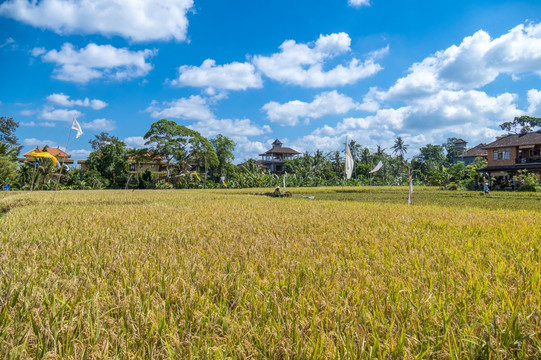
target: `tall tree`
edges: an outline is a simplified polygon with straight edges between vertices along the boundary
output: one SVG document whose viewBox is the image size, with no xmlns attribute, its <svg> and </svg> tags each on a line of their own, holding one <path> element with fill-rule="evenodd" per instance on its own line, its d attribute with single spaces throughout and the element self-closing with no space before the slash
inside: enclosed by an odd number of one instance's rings
<svg viewBox="0 0 541 360">
<path fill-rule="evenodd" d="M 89 141 L 94 151 L 88 156 L 87 165 L 90 170 L 95 170 L 99 172 L 103 178 L 109 181 L 111 186 L 116 187 L 122 187 L 123 183 L 122 183 L 127 175 L 127 169 L 128 163 L 125 143 L 120 140 L 116 137 L 103 132 L 98 135 L 95 135 L 95 139 Z"/>
<path fill-rule="evenodd" d="M 533 130 L 533 128 L 541 126 L 541 118 L 528 116 L 522 116 L 518 117 L 515 117 L 512 122 L 505 122 L 500 124 L 500 128 L 509 132 L 517 134 L 524 134 Z"/>
<path fill-rule="evenodd" d="M 8 144 L 12 146 L 18 146 L 18 140 L 14 133 L 18 127 L 18 123 L 14 121 L 11 117 L 5 117 L 1 116 L 0 119 L 0 143 L 4 143 Z"/>
<path fill-rule="evenodd" d="M 0 179 L 1 185 L 10 184 L 17 176 L 16 169 L 17 171 L 17 156 L 22 148 L 18 145 L 17 138 L 14 133 L 18 126 L 18 123 L 13 120 L 12 118 L 0 117 Z"/>
<path fill-rule="evenodd" d="M 234 154 L 233 152 L 235 148 L 235 142 L 231 139 L 221 134 L 219 134 L 214 138 L 210 140 L 214 148 L 218 161 L 218 165 L 216 171 L 219 176 L 228 176 L 228 169 L 232 163 L 234 159 Z"/>
<path fill-rule="evenodd" d="M 190 146 L 189 150 L 190 156 L 194 164 L 196 164 L 199 168 L 207 170 L 208 169 L 215 169 L 218 165 L 219 161 L 215 150 L 210 141 L 199 133 L 193 130 L 191 130 L 189 141 Z"/>
<path fill-rule="evenodd" d="M 181 158 L 186 155 L 186 146 L 188 143 L 189 137 L 193 136 L 193 130 L 189 129 L 184 126 L 179 125 L 173 121 L 165 119 L 161 119 L 151 124 L 148 132 L 145 134 L 144 139 L 146 140 L 145 145 L 151 145 L 155 150 L 166 162 L 167 180 L 170 176 L 170 167 L 176 157 Z"/>
<path fill-rule="evenodd" d="M 393 153 L 393 154 L 398 155 L 401 164 L 403 165 L 404 163 L 404 156 L 407 152 L 409 145 L 405 144 L 401 136 L 398 136 L 395 140 L 393 147 L 392 145 Z"/>
</svg>

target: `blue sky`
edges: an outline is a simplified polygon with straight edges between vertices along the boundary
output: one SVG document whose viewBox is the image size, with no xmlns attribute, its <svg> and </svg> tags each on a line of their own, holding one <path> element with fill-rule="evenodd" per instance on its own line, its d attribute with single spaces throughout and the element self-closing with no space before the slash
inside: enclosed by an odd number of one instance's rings
<svg viewBox="0 0 541 360">
<path fill-rule="evenodd" d="M 449 137 L 462 137 L 472 146 L 492 140 L 501 133 L 498 124 L 524 114 L 541 117 L 541 1 L 449 1 L 329 0 L 323 1 L 123 0 L 9 0 L 0 2 L 0 115 L 12 117 L 21 124 L 16 134 L 25 152 L 37 145 L 65 146 L 72 118 L 76 115 L 85 135 L 70 141 L 68 152 L 76 159 L 86 158 L 90 150 L 89 140 L 104 130 L 135 147 L 143 146 L 143 137 L 152 122 L 164 117 L 195 129 L 210 138 L 221 132 L 237 141 L 236 163 L 268 149 L 275 138 L 303 152 L 340 150 L 346 137 L 374 149 L 378 145 L 389 149 L 398 135 L 409 145 L 408 157 L 427 143 L 441 144 Z"/>
</svg>

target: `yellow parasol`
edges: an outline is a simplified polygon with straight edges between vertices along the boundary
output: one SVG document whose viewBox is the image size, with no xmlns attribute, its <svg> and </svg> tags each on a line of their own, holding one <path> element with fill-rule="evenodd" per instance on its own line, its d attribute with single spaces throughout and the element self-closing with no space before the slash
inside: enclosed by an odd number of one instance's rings
<svg viewBox="0 0 541 360">
<path fill-rule="evenodd" d="M 30 156 L 35 157 L 47 157 L 52 159 L 54 167 L 55 166 L 57 165 L 57 158 L 50 154 L 51 153 L 45 152 L 34 152 L 30 153 Z"/>
</svg>

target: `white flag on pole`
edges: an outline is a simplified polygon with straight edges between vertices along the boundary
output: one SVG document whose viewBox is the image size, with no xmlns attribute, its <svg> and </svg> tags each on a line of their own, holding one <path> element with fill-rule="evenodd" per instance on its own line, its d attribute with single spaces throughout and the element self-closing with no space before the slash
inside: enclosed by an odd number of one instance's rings
<svg viewBox="0 0 541 360">
<path fill-rule="evenodd" d="M 354 165 L 354 161 L 351 153 L 348 144 L 346 144 L 345 155 L 345 167 L 346 179 L 350 180 L 353 171 Z"/>
<path fill-rule="evenodd" d="M 72 127 L 71 128 L 77 132 L 76 136 L 75 137 L 76 139 L 80 137 L 83 133 L 83 132 L 80 125 L 77 121 L 75 115 L 72 123 Z"/>
<path fill-rule="evenodd" d="M 369 172 L 370 174 L 374 173 L 378 171 L 382 168 L 383 164 L 380 160 L 379 162 L 373 170 Z"/>
</svg>

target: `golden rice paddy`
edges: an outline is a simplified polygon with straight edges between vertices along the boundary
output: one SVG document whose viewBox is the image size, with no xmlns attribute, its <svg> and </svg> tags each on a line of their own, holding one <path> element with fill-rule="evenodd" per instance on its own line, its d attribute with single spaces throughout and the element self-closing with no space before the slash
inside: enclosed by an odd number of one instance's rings
<svg viewBox="0 0 541 360">
<path fill-rule="evenodd" d="M 0 323 L 0 359 L 101 359 L 292 358 L 386 359 L 541 358 L 541 196 L 534 194 L 489 195 L 417 189 L 414 206 L 405 205 L 406 188 L 356 189 L 342 193 L 340 188 L 328 189 L 293 189 L 293 199 L 250 195 L 259 190 L 220 191 L 186 190 L 143 191 L 75 191 L 53 192 L 11 193 L 0 200 Z M 304 199 L 303 195 L 313 195 L 315 200 Z"/>
</svg>

